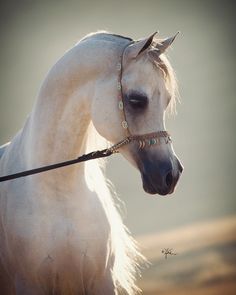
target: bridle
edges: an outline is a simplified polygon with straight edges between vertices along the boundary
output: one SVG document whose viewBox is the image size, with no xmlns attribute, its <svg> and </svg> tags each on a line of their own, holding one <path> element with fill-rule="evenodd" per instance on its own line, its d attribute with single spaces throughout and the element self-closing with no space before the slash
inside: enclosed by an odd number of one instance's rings
<svg viewBox="0 0 236 295">
<path fill-rule="evenodd" d="M 122 128 L 125 130 L 126 136 L 125 138 L 117 143 L 106 149 L 92 152 L 81 156 L 75 159 L 70 160 L 49 165 L 33 169 L 27 170 L 12 174 L 3 176 L 0 177 L 0 182 L 1 182 L 40 173 L 51 170 L 90 160 L 100 158 L 107 157 L 115 153 L 118 153 L 120 148 L 132 142 L 138 142 L 139 149 L 144 149 L 144 147 L 149 147 L 156 144 L 161 143 L 161 138 L 164 138 L 166 144 L 171 142 L 171 138 L 168 132 L 164 130 L 140 135 L 132 135 L 130 131 L 126 116 L 124 105 L 124 97 L 122 87 L 123 62 L 124 58 L 124 53 L 127 47 L 131 45 L 135 41 L 133 41 L 125 46 L 120 57 L 119 61 L 117 65 L 118 77 L 117 81 L 118 99 L 118 108 L 120 112 L 122 118 L 121 123 Z"/>
</svg>

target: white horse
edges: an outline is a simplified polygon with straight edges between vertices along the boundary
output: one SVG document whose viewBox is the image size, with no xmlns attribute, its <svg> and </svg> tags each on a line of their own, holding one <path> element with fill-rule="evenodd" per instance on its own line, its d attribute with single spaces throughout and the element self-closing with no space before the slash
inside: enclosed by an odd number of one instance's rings
<svg viewBox="0 0 236 295">
<path fill-rule="evenodd" d="M 7 295 L 19 294 L 26 295 L 58 294 L 65 295 L 91 295 L 134 294 L 138 289 L 135 285 L 138 260 L 142 257 L 137 250 L 135 243 L 124 226 L 115 206 L 106 180 L 103 174 L 98 159 L 84 163 L 0 183 L 0 294 Z M 128 38 L 104 32 L 100 32 L 87 36 L 66 53 L 51 69 L 41 87 L 36 103 L 23 128 L 10 143 L 0 149 L 0 168 L 1 176 L 73 158 L 98 148 L 98 139 L 104 138 L 111 143 L 116 143 L 126 137 L 127 127 L 122 120 L 120 109 L 124 108 L 126 122 L 131 134 L 141 135 L 165 130 L 164 117 L 168 104 L 173 105 L 175 100 L 175 81 L 172 68 L 163 53 L 175 38 L 154 41 L 154 35 L 135 42 Z M 155 138 L 149 138 L 149 147 L 133 141 L 119 149 L 120 153 L 131 163 L 140 170 L 145 191 L 154 194 L 158 193 L 163 195 L 172 193 L 182 170 L 181 164 L 174 153 L 171 142 L 159 137 L 159 145 Z M 122 81 L 123 105 L 118 106 L 119 82 L 120 59 L 122 55 Z"/>
</svg>

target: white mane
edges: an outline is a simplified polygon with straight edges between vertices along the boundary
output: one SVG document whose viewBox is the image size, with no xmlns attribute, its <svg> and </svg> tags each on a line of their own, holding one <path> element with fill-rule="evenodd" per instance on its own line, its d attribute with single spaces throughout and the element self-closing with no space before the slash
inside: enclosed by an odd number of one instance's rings
<svg viewBox="0 0 236 295">
<path fill-rule="evenodd" d="M 119 230 L 120 234 L 118 238 L 114 233 L 115 257 L 115 261 L 113 273 L 114 279 L 116 282 L 118 289 L 126 291 L 129 295 L 136 293 L 139 289 L 135 283 L 137 274 L 139 274 L 139 264 L 145 261 L 145 259 L 139 251 L 135 241 L 131 236 L 127 228 L 123 224 L 121 217 L 119 213 L 120 209 L 118 204 L 119 200 L 112 184 L 106 177 L 104 174 L 105 166 L 107 160 L 103 159 L 99 159 L 86 162 L 86 179 L 92 191 L 95 190 L 101 198 L 101 200 L 112 224 L 115 230 Z M 107 147 L 109 144 L 105 139 L 98 134 L 92 123 L 89 125 L 89 134 L 87 142 L 86 152 L 89 152 Z"/>
</svg>

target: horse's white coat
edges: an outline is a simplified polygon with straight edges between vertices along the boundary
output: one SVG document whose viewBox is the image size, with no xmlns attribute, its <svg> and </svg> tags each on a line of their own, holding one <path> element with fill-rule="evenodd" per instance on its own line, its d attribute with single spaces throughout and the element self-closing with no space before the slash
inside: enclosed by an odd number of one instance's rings
<svg viewBox="0 0 236 295">
<path fill-rule="evenodd" d="M 139 256 L 132 238 L 128 234 L 114 205 L 108 186 L 97 161 L 91 161 L 86 163 L 72 166 L 0 184 L 0 259 L 0 285 L 6 289 L 4 295 L 15 294 L 68 294 L 109 295 L 116 294 L 118 289 L 123 290 L 132 295 L 136 288 L 135 283 L 136 261 Z M 5 149 L 0 161 L 0 170 L 3 175 L 69 159 L 98 148 L 98 144 L 91 144 L 91 136 L 96 133 L 91 121 L 101 135 L 111 142 L 117 142 L 125 136 L 120 124 L 121 120 L 117 106 L 117 73 L 116 66 L 120 55 L 128 40 L 103 33 L 90 36 L 81 41 L 64 55 L 51 69 L 42 85 L 35 105 L 24 127 Z M 123 77 L 124 90 L 129 91 L 128 87 L 147 91 L 153 102 L 152 114 L 137 125 L 129 126 L 133 133 L 145 133 L 164 129 L 164 119 L 165 99 L 168 94 L 161 72 L 143 55 L 137 64 L 131 64 L 126 67 Z M 122 152 L 130 162 L 135 163 L 132 159 L 130 150 L 127 146 Z M 174 153 L 169 144 L 162 148 L 164 154 Z M 160 97 L 156 101 L 153 97 Z"/>
</svg>

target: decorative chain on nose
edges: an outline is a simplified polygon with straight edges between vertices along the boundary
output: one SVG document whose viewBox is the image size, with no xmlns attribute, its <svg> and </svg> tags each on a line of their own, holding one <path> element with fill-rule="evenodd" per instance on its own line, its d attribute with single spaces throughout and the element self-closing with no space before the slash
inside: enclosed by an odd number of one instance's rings
<svg viewBox="0 0 236 295">
<path fill-rule="evenodd" d="M 166 131 L 157 131 L 159 132 L 148 133 L 150 134 L 138 135 L 131 135 L 122 140 L 111 147 L 108 150 L 114 153 L 118 152 L 119 148 L 120 148 L 123 146 L 128 144 L 133 141 L 134 142 L 138 142 L 139 146 L 139 149 L 143 149 L 147 146 L 149 147 L 153 145 L 160 144 L 162 141 L 162 137 L 163 139 L 165 144 L 172 142 L 171 138 L 168 132 Z"/>
<path fill-rule="evenodd" d="M 148 133 L 150 134 L 138 135 L 132 135 L 128 138 L 130 138 L 130 141 L 137 141 L 139 144 L 139 149 L 144 149 L 146 145 L 147 146 L 151 146 L 153 145 L 160 144 L 162 141 L 162 137 L 165 143 L 167 144 L 171 142 L 171 138 L 168 132 L 166 131 L 157 131 L 159 132 Z"/>
</svg>

